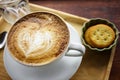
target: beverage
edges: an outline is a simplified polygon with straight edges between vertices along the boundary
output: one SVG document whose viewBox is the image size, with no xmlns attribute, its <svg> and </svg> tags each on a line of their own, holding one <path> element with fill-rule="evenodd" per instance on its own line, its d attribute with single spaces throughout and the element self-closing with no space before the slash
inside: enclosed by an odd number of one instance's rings
<svg viewBox="0 0 120 80">
<path fill-rule="evenodd" d="M 70 36 L 69 31 L 64 21 L 59 17 L 53 14 L 45 12 L 35 12 L 37 13 L 30 14 L 22 18 L 14 24 L 10 31 L 8 35 L 7 42 L 7 46 L 9 51 L 13 58 L 17 60 L 18 62 L 29 65 L 42 65 L 47 64 L 53 61 L 58 58 L 58 56 L 62 55 L 67 48 L 69 43 L 69 40 Z"/>
</svg>

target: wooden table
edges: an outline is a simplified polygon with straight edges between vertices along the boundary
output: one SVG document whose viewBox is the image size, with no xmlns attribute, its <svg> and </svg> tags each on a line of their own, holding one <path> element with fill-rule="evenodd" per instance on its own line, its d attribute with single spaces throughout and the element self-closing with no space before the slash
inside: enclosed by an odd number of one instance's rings
<svg viewBox="0 0 120 80">
<path fill-rule="evenodd" d="M 91 0 L 81 0 L 83 1 L 77 0 L 69 0 L 71 1 L 67 0 L 66 1 L 60 0 L 47 0 L 49 1 L 45 0 L 44 1 L 38 0 L 30 0 L 31 3 L 33 3 L 43 6 L 55 9 L 69 13 L 80 16 L 88 18 L 96 18 L 98 17 L 107 19 L 114 23 L 117 27 L 120 32 L 120 1 L 118 0 L 108 0 L 110 1 L 104 0 L 97 0 L 99 1 L 94 0 L 90 1 Z M 120 80 L 120 39 L 119 37 L 116 49 L 114 58 L 112 67 L 109 80 Z"/>
</svg>

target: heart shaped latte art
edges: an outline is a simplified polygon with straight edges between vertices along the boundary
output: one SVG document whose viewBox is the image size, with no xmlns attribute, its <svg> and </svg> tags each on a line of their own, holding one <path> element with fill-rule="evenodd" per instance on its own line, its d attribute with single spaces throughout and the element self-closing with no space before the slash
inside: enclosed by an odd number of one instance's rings
<svg viewBox="0 0 120 80">
<path fill-rule="evenodd" d="M 39 24 L 35 23 L 29 23 L 30 25 L 29 26 L 25 25 L 26 27 L 21 30 L 20 29 L 21 33 L 20 31 L 17 37 L 17 39 L 20 39 L 18 40 L 17 41 L 19 47 L 23 52 L 26 57 L 27 57 L 32 54 L 37 55 L 39 54 L 33 54 L 39 50 L 39 52 L 40 50 L 39 55 L 44 53 L 51 47 L 52 43 L 52 36 L 51 32 L 44 29 L 39 28 Z"/>
</svg>

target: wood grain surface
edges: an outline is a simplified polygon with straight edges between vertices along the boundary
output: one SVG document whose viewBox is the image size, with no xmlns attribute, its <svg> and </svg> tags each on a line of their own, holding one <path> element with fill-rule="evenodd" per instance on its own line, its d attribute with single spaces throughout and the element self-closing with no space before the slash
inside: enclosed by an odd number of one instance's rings
<svg viewBox="0 0 120 80">
<path fill-rule="evenodd" d="M 30 0 L 30 2 L 43 6 L 49 7 L 55 9 L 70 13 L 76 15 L 88 18 L 98 18 L 98 17 L 107 19 L 114 23 L 120 32 L 120 0 L 64 0 L 66 1 L 60 0 L 43 0 L 45 1 L 39 0 Z M 120 80 L 120 39 L 119 37 L 116 49 L 114 58 L 112 67 L 109 80 Z"/>
</svg>

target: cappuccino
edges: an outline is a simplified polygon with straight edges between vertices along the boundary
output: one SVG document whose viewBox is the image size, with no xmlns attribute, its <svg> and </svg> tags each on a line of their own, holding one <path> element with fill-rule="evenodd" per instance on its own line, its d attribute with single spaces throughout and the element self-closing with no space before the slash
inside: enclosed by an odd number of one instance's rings
<svg viewBox="0 0 120 80">
<path fill-rule="evenodd" d="M 7 46 L 10 53 L 12 57 L 18 61 L 18 62 L 29 65 L 43 65 L 49 63 L 53 61 L 65 51 L 69 43 L 69 37 L 70 39 L 69 32 L 69 31 L 64 21 L 59 17 L 51 13 L 45 12 L 38 12 L 30 14 L 29 14 L 25 16 L 16 22 L 13 26 L 9 32 L 7 40 Z"/>
</svg>

